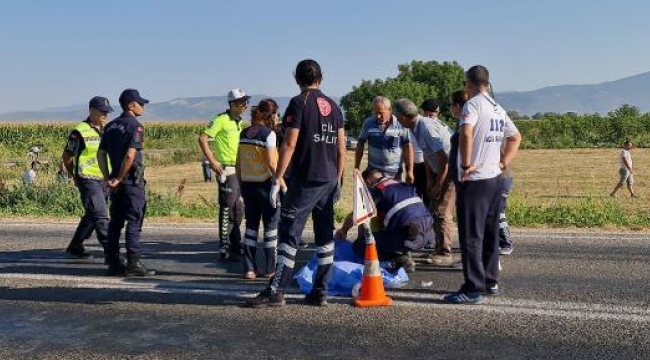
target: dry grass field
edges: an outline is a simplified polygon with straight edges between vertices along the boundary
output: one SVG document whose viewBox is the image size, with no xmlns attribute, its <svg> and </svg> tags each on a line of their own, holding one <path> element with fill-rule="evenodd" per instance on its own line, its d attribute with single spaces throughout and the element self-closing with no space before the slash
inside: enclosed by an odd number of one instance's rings
<svg viewBox="0 0 650 360">
<path fill-rule="evenodd" d="M 569 149 L 567 150 L 522 150 L 513 166 L 515 173 L 515 186 L 513 192 L 513 198 L 531 205 L 575 204 L 586 199 L 606 198 L 618 179 L 618 149 Z M 206 201 L 215 201 L 216 193 L 216 182 L 204 183 L 199 162 L 147 168 L 147 178 L 153 190 L 171 193 L 176 193 L 179 185 L 184 179 L 186 183 L 180 199 L 185 202 Z M 647 187 L 650 179 L 650 167 L 644 166 L 650 163 L 650 149 L 633 149 L 632 154 L 635 170 L 636 189 L 641 198 L 631 199 L 625 189 L 619 190 L 617 202 L 626 210 L 633 211 L 645 211 L 649 206 L 650 192 Z M 350 180 L 353 166 L 354 152 L 349 150 L 343 198 L 339 206 L 343 209 L 351 209 L 352 204 Z"/>
</svg>

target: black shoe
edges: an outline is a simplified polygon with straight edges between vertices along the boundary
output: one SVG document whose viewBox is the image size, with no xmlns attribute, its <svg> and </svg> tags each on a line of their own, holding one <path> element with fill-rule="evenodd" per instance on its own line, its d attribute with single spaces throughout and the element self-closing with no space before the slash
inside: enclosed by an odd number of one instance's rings
<svg viewBox="0 0 650 360">
<path fill-rule="evenodd" d="M 504 227 L 499 229 L 499 233 L 500 255 L 510 255 L 513 250 L 513 240 L 510 231 L 508 227 Z"/>
<path fill-rule="evenodd" d="M 415 271 L 415 267 L 416 267 L 415 263 L 409 254 L 405 254 L 397 257 L 393 260 L 393 268 L 398 269 L 401 267 L 408 273 L 411 273 Z"/>
<path fill-rule="evenodd" d="M 486 287 L 486 295 L 492 296 L 496 296 L 500 295 L 500 289 L 497 283 Z"/>
<path fill-rule="evenodd" d="M 323 291 L 317 290 L 312 290 L 310 293 L 305 296 L 304 303 L 305 305 L 316 306 L 327 306 L 328 304 L 327 297 L 327 293 Z"/>
<path fill-rule="evenodd" d="M 66 251 L 67 255 L 72 258 L 79 259 L 88 259 L 92 258 L 92 254 L 90 252 L 86 251 L 83 245 L 75 245 L 71 244 L 67 247 Z"/>
<path fill-rule="evenodd" d="M 121 260 L 117 259 L 119 260 L 107 260 L 108 264 L 108 269 L 106 273 L 106 276 L 125 276 L 126 274 L 126 268 L 124 264 Z"/>
<path fill-rule="evenodd" d="M 126 270 L 128 276 L 136 276 L 140 277 L 147 276 L 152 276 L 156 274 L 156 270 L 147 268 L 140 260 L 138 255 L 129 255 Z"/>
<path fill-rule="evenodd" d="M 237 253 L 233 252 L 228 249 L 228 247 L 222 247 L 220 250 L 220 260 L 226 262 L 240 262 L 241 260 L 241 255 Z"/>
<path fill-rule="evenodd" d="M 284 306 L 286 303 L 283 296 L 283 293 L 275 292 L 268 288 L 267 288 L 255 297 L 246 301 L 246 306 L 253 308 L 273 307 L 277 307 Z"/>
<path fill-rule="evenodd" d="M 300 240 L 300 241 L 297 245 L 299 249 L 303 249 L 308 248 L 309 244 L 302 240 Z"/>
</svg>

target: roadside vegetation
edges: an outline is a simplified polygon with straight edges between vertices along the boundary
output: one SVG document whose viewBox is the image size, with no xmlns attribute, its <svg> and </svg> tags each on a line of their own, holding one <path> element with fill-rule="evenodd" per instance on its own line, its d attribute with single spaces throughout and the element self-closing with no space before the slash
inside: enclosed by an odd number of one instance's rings
<svg viewBox="0 0 650 360">
<path fill-rule="evenodd" d="M 631 200 L 625 191 L 620 191 L 618 200 L 607 197 L 617 180 L 619 143 L 628 138 L 640 147 L 650 147 L 650 115 L 641 113 L 634 107 L 624 106 L 606 115 L 544 114 L 533 119 L 515 120 L 524 136 L 521 153 L 514 165 L 515 184 L 508 212 L 511 225 L 523 227 L 547 226 L 564 227 L 611 227 L 639 229 L 650 229 L 650 221 L 648 217 L 650 169 L 644 165 L 650 163 L 650 149 L 637 148 L 632 151 L 635 167 L 636 189 L 641 198 Z M 82 213 L 76 189 L 70 183 L 56 181 L 56 172 L 62 147 L 73 123 L 41 124 L 12 124 L 0 124 L 0 216 L 30 216 L 76 217 Z M 146 158 L 149 193 L 148 216 L 190 219 L 216 219 L 216 182 L 205 182 L 202 175 L 197 137 L 204 123 L 148 123 L 146 130 Z M 20 178 L 31 162 L 26 156 L 30 145 L 41 144 L 43 151 L 38 159 L 43 163 L 37 167 L 38 179 L 34 186 L 24 186 Z M 343 198 L 336 208 L 337 221 L 341 221 L 352 206 L 350 179 L 355 151 L 349 151 Z"/>
</svg>

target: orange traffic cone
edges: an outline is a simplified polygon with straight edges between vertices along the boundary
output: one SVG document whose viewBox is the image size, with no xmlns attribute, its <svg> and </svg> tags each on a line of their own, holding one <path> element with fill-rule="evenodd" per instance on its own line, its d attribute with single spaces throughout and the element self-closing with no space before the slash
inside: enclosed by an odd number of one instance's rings
<svg viewBox="0 0 650 360">
<path fill-rule="evenodd" d="M 361 288 L 359 295 L 354 302 L 355 306 L 362 307 L 388 306 L 392 306 L 392 299 L 386 296 L 384 289 L 382 276 L 381 274 L 375 241 L 370 231 L 368 231 L 368 239 L 365 252 L 365 263 Z"/>
</svg>

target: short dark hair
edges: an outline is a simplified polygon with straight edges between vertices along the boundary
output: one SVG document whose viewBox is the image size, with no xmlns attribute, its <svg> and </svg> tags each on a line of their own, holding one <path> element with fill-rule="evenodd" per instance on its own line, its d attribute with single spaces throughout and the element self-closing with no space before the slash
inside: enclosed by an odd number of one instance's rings
<svg viewBox="0 0 650 360">
<path fill-rule="evenodd" d="M 420 106 L 421 109 L 425 111 L 432 112 L 439 111 L 440 105 L 439 101 L 437 99 L 431 98 L 430 99 L 426 99 Z"/>
<path fill-rule="evenodd" d="M 466 80 L 475 85 L 485 85 L 485 86 L 489 85 L 489 73 L 488 69 L 484 66 L 480 65 L 475 65 L 470 68 L 466 73 Z"/>
<path fill-rule="evenodd" d="M 308 59 L 299 62 L 296 67 L 295 74 L 295 79 L 299 86 L 309 86 L 314 84 L 317 82 L 322 80 L 322 73 L 320 65 L 314 60 Z"/>
<path fill-rule="evenodd" d="M 467 91 L 463 90 L 458 90 L 460 91 L 455 91 L 451 96 L 451 104 L 449 105 L 458 105 L 461 107 L 463 107 L 465 103 L 469 100 L 469 94 Z"/>
</svg>

